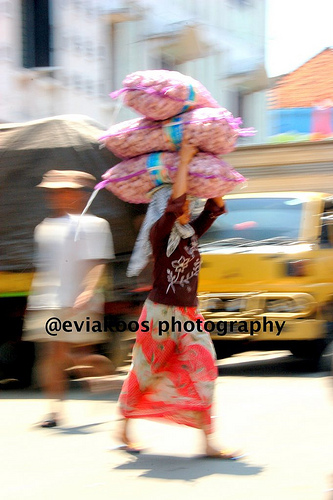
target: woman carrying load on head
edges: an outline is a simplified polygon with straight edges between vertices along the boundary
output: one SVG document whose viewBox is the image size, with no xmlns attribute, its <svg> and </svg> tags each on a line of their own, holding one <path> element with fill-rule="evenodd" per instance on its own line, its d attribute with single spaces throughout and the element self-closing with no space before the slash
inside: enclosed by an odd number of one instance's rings
<svg viewBox="0 0 333 500">
<path fill-rule="evenodd" d="M 180 163 L 170 197 L 170 187 L 164 187 L 155 193 L 149 208 L 155 209 L 155 220 L 142 225 L 150 240 L 145 242 L 141 247 L 151 245 L 154 260 L 153 287 L 143 307 L 139 322 L 139 330 L 133 352 L 133 362 L 119 398 L 120 410 L 123 417 L 120 438 L 127 450 L 138 451 L 129 436 L 129 421 L 134 418 L 163 419 L 200 429 L 205 439 L 205 454 L 210 457 L 229 459 L 235 458 L 234 454 L 216 448 L 212 442 L 212 427 L 211 416 L 214 385 L 217 375 L 214 347 L 209 335 L 204 329 L 204 320 L 197 310 L 197 288 L 200 265 L 200 255 L 198 249 L 198 239 L 212 224 L 217 217 L 225 212 L 223 198 L 208 199 L 203 211 L 194 221 L 190 223 L 190 203 L 186 196 L 188 167 L 197 150 L 183 139 L 180 155 Z M 136 261 L 131 275 L 138 274 L 145 264 L 135 257 Z"/>
</svg>

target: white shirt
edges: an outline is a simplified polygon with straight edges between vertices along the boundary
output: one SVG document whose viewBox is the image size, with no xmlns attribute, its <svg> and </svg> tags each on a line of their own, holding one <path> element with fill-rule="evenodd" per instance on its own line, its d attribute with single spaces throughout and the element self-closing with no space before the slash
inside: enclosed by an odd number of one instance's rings
<svg viewBox="0 0 333 500">
<path fill-rule="evenodd" d="M 68 215 L 58 218 L 47 218 L 36 227 L 34 236 L 37 249 L 36 273 L 33 280 L 31 293 L 28 302 L 28 309 L 54 309 L 73 306 L 76 299 L 83 290 L 83 283 L 90 270 L 97 265 L 114 258 L 113 240 L 108 222 L 101 218 L 91 215 Z M 92 301 L 92 305 L 90 309 L 102 312 L 104 301 L 103 295 L 96 293 Z"/>
</svg>

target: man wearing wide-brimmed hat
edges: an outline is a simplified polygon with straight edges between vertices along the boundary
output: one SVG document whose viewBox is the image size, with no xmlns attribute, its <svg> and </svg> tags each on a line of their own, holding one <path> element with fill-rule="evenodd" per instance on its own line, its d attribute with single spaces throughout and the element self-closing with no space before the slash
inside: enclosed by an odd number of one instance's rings
<svg viewBox="0 0 333 500">
<path fill-rule="evenodd" d="M 52 170 L 45 174 L 38 187 L 45 190 L 46 199 L 53 215 L 43 220 L 35 229 L 36 259 L 36 270 L 29 299 L 25 321 L 23 339 L 44 343 L 39 366 L 42 386 L 48 399 L 53 400 L 50 413 L 42 423 L 42 427 L 53 427 L 59 424 L 61 406 L 59 402 L 64 399 L 67 385 L 66 371 L 74 366 L 86 367 L 85 375 L 106 375 L 112 373 L 113 366 L 108 357 L 82 352 L 82 347 L 107 341 L 106 333 L 102 327 L 103 323 L 104 298 L 99 286 L 106 262 L 114 257 L 112 237 L 108 222 L 104 219 L 88 214 L 80 216 L 97 181 L 93 176 L 85 172 Z"/>
</svg>

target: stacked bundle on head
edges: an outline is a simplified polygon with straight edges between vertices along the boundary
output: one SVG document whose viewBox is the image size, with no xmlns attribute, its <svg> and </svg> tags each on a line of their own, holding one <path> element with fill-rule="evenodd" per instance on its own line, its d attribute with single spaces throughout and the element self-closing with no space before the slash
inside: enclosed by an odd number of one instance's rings
<svg viewBox="0 0 333 500">
<path fill-rule="evenodd" d="M 161 184 L 173 182 L 179 161 L 179 150 L 184 135 L 199 151 L 189 166 L 188 193 L 197 197 L 206 198 L 221 196 L 231 191 L 239 183 L 246 180 L 216 155 L 229 153 L 234 149 L 238 136 L 254 135 L 253 129 L 240 129 L 241 120 L 234 117 L 228 110 L 218 107 L 217 103 L 199 82 L 177 72 L 162 70 L 149 70 L 129 74 L 124 81 L 124 88 L 110 95 L 116 97 L 123 93 L 125 103 L 140 113 L 145 114 L 145 118 L 130 120 L 112 126 L 100 139 L 118 157 L 126 159 L 105 173 L 103 184 L 121 199 L 134 203 L 148 203 L 150 199 L 149 192 Z"/>
<path fill-rule="evenodd" d="M 163 121 L 155 121 L 145 118 L 133 119 L 113 125 L 101 138 L 107 148 L 120 158 L 128 158 L 156 151 L 173 151 L 179 148 L 184 134 L 192 144 L 202 151 L 214 154 L 227 154 L 233 150 L 238 137 L 252 134 L 252 130 L 240 128 L 240 119 L 236 119 L 229 111 L 223 108 L 200 108 Z"/>
<path fill-rule="evenodd" d="M 219 108 L 218 104 L 203 85 L 191 77 L 175 71 L 161 70 L 147 70 L 145 71 L 138 71 L 130 74 L 123 80 L 123 88 L 110 94 L 113 99 L 123 94 L 123 102 L 127 105 L 146 117 L 155 120 L 163 120 L 179 114 L 191 109 L 203 107 L 211 107 Z"/>
<path fill-rule="evenodd" d="M 172 183 L 175 178 L 180 159 L 179 154 L 175 152 L 145 154 L 126 160 L 108 170 L 103 176 L 106 186 L 117 196 L 121 199 L 133 203 L 150 203 L 150 191 L 163 184 Z M 242 175 L 233 169 L 225 162 L 212 154 L 199 152 L 189 164 L 188 176 L 188 194 L 201 198 L 211 198 L 221 196 L 229 192 L 245 180 Z"/>
</svg>

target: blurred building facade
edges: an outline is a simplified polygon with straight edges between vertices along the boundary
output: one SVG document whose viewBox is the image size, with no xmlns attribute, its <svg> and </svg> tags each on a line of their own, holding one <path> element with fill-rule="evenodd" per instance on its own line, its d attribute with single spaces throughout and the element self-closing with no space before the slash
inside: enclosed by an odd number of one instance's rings
<svg viewBox="0 0 333 500">
<path fill-rule="evenodd" d="M 108 127 L 114 119 L 119 107 L 117 102 L 111 100 L 109 93 L 121 87 L 123 78 L 133 71 L 149 69 L 173 69 L 190 75 L 202 82 L 222 106 L 227 108 L 236 116 L 243 116 L 244 126 L 254 126 L 259 132 L 246 142 L 264 142 L 266 135 L 266 98 L 267 78 L 265 68 L 265 0 L 6 0 L 0 0 L 0 52 L 1 84 L 0 120 L 10 122 L 31 120 L 60 114 L 75 113 L 86 114 Z M 121 108 L 116 120 L 128 119 L 136 116 L 129 109 Z"/>
<path fill-rule="evenodd" d="M 275 83 L 268 93 L 268 113 L 269 135 L 277 138 L 289 140 L 300 138 L 315 140 L 333 138 L 333 48 L 328 47 L 310 59 L 298 68 L 290 73 L 277 78 Z"/>
</svg>

